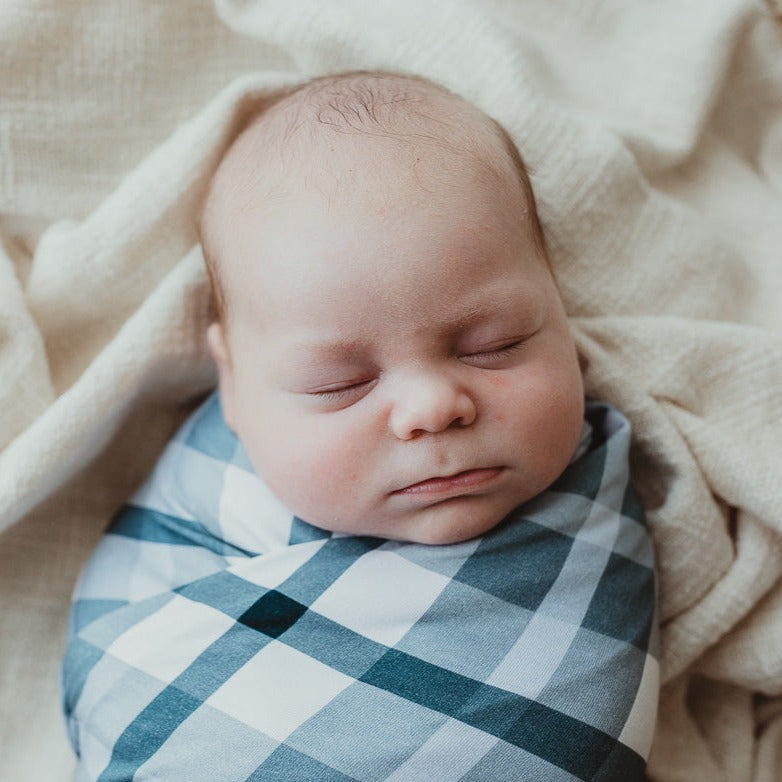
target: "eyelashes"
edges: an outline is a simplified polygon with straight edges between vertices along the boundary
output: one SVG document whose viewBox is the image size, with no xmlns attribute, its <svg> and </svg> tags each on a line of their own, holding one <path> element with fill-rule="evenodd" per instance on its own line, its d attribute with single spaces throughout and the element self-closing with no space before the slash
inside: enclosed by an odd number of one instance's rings
<svg viewBox="0 0 782 782">
<path fill-rule="evenodd" d="M 504 368 L 506 360 L 514 358 L 516 353 L 520 351 L 526 344 L 526 339 L 518 338 L 488 350 L 478 351 L 460 356 L 460 360 L 473 366 L 490 369 L 493 368 Z"/>
<path fill-rule="evenodd" d="M 358 402 L 372 390 L 379 381 L 379 374 L 369 377 L 333 384 L 305 392 L 305 395 L 331 409 L 342 409 Z M 526 338 L 515 338 L 490 349 L 454 356 L 459 361 L 477 369 L 494 370 L 503 369 L 513 365 L 516 360 L 516 356 L 526 345 Z"/>
<path fill-rule="evenodd" d="M 372 379 L 361 380 L 315 390 L 307 392 L 307 395 L 314 397 L 325 402 L 344 402 L 356 400 L 367 393 L 377 383 L 377 378 L 370 378 Z"/>
</svg>

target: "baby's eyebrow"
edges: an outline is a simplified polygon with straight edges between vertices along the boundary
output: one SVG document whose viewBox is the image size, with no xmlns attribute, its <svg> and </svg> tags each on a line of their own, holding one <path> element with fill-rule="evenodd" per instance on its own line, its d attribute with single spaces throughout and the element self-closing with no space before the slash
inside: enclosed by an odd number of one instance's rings
<svg viewBox="0 0 782 782">
<path fill-rule="evenodd" d="M 529 291 L 515 290 L 511 292 L 505 291 L 482 301 L 471 302 L 461 312 L 455 312 L 443 322 L 431 324 L 432 333 L 455 334 L 497 319 L 524 318 L 537 311 L 539 302 Z M 337 334 L 325 334 L 308 330 L 304 333 L 296 335 L 293 344 L 300 359 L 315 361 L 341 361 L 360 360 L 368 356 L 372 349 L 372 341 L 359 337 L 344 336 Z"/>
<path fill-rule="evenodd" d="M 358 339 L 349 339 L 314 337 L 302 337 L 296 341 L 296 348 L 306 356 L 308 355 L 319 360 L 329 360 L 334 361 L 354 359 L 366 353 L 368 346 L 365 341 Z"/>
<path fill-rule="evenodd" d="M 470 309 L 455 316 L 453 323 L 455 329 L 466 329 L 497 318 L 523 316 L 536 308 L 540 301 L 529 292 L 519 289 L 512 292 L 504 292 L 474 305 Z"/>
</svg>

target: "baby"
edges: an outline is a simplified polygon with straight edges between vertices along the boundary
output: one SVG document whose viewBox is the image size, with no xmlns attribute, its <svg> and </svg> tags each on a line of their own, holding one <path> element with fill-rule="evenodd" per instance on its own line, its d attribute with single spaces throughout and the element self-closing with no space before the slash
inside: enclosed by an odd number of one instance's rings
<svg viewBox="0 0 782 782">
<path fill-rule="evenodd" d="M 642 779 L 654 725 L 657 691 L 654 569 L 651 543 L 628 476 L 629 425 L 617 411 L 585 399 L 577 355 L 549 263 L 527 173 L 515 145 L 499 125 L 463 99 L 421 78 L 381 73 L 352 73 L 321 78 L 276 96 L 230 146 L 213 179 L 199 224 L 217 315 L 206 335 L 219 372 L 219 389 L 184 423 L 147 480 L 116 517 L 88 563 L 76 592 L 63 676 L 65 710 L 82 780 L 417 782 L 507 780 L 625 782 Z"/>
<path fill-rule="evenodd" d="M 548 261 L 529 179 L 513 142 L 498 124 L 462 99 L 420 78 L 361 73 L 318 79 L 282 97 L 239 137 L 216 172 L 201 224 L 204 251 L 217 303 L 218 320 L 209 328 L 208 341 L 218 367 L 223 411 L 258 473 L 286 506 L 306 521 L 328 530 L 434 544 L 452 543 L 484 534 L 516 507 L 551 485 L 573 458 L 583 423 L 583 389 L 575 348 Z"/>
</svg>

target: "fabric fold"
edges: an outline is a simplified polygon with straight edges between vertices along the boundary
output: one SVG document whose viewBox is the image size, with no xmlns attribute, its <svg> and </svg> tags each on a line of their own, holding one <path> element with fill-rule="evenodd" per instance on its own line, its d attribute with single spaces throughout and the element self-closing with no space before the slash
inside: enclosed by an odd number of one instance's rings
<svg viewBox="0 0 782 782">
<path fill-rule="evenodd" d="M 76 593 L 62 679 L 70 733 L 84 779 L 110 780 L 175 772 L 192 780 L 212 780 L 214 773 L 193 762 L 192 747 L 210 747 L 222 758 L 221 780 L 280 779 L 419 780 L 422 768 L 431 780 L 474 778 L 641 781 L 653 734 L 658 690 L 656 595 L 653 551 L 640 504 L 628 480 L 629 424 L 616 411 L 594 402 L 587 406 L 587 445 L 550 489 L 514 511 L 483 537 L 443 547 L 326 533 L 293 516 L 269 493 L 221 416 L 217 396 L 212 396 L 192 415 L 165 450 L 151 476 L 118 514 L 87 564 Z M 229 756 L 218 749 L 228 745 L 241 750 Z"/>
<path fill-rule="evenodd" d="M 186 13 L 172 0 L 130 6 L 120 0 L 87 0 L 74 9 L 54 0 L 5 4 L 0 29 L 0 110 L 0 402 L 0 527 L 23 523 L 2 537 L 0 579 L 5 601 L 0 657 L 20 661 L 35 647 L 52 671 L 62 635 L 62 595 L 41 579 L 40 562 L 69 562 L 71 577 L 96 536 L 106 507 L 122 503 L 129 484 L 147 471 L 168 434 L 215 381 L 202 340 L 207 293 L 191 227 L 201 189 L 221 150 L 264 91 L 327 71 L 376 67 L 417 71 L 463 94 L 508 127 L 530 167 L 555 273 L 574 327 L 590 393 L 623 410 L 634 426 L 633 468 L 649 519 L 659 562 L 664 687 L 656 750 L 648 772 L 654 780 L 766 782 L 782 775 L 778 745 L 782 716 L 771 707 L 758 712 L 747 692 L 780 697 L 776 561 L 780 530 L 782 267 L 782 63 L 779 27 L 761 0 L 663 0 L 652 6 L 610 0 L 509 3 L 502 0 L 410 3 L 307 2 L 193 0 Z M 23 768 L 39 779 L 58 775 L 60 768 L 44 767 L 37 740 L 13 727 L 0 751 L 15 781 Z M 710 683 L 745 746 L 735 764 L 721 750 L 725 735 L 703 713 L 715 703 L 702 693 Z M 39 227 L 22 264 L 16 264 L 11 226 L 27 219 Z M 17 704 L 34 685 L 6 681 L 1 697 Z M 44 631 L 26 619 L 43 611 L 57 618 Z M 29 724 L 50 724 L 46 716 L 30 713 Z M 40 529 L 75 530 L 47 537 Z"/>
</svg>

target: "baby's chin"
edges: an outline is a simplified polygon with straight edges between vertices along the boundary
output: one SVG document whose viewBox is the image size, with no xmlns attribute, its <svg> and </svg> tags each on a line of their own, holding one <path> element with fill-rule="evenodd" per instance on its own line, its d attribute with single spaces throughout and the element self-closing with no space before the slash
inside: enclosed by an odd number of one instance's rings
<svg viewBox="0 0 782 782">
<path fill-rule="evenodd" d="M 484 535 L 501 523 L 511 509 L 481 507 L 482 502 L 474 502 L 479 498 L 473 497 L 469 498 L 461 497 L 434 505 L 403 519 L 397 519 L 385 525 L 379 525 L 373 530 L 366 530 L 365 534 L 397 541 L 431 545 L 445 545 L 462 543 Z"/>
<path fill-rule="evenodd" d="M 403 539 L 408 542 L 431 546 L 453 545 L 465 542 L 480 537 L 497 525 L 495 523 L 480 531 L 460 529 L 429 529 L 421 530 L 420 534 L 414 533 Z"/>
<path fill-rule="evenodd" d="M 444 525 L 433 525 L 413 531 L 407 539 L 411 542 L 428 545 L 446 545 L 462 543 L 482 536 L 496 527 L 504 517 L 481 524 L 462 525 L 458 524 Z"/>
</svg>

